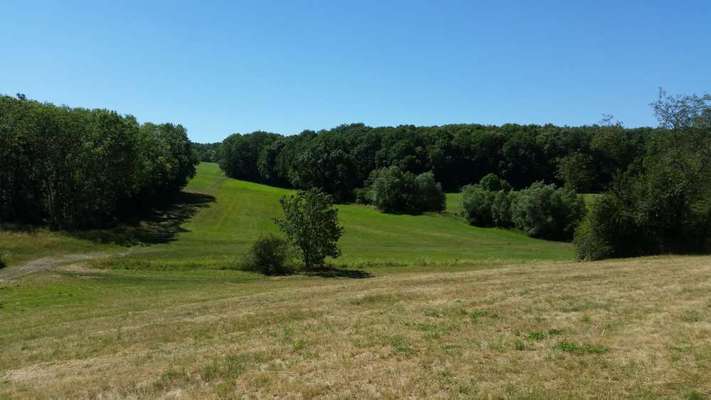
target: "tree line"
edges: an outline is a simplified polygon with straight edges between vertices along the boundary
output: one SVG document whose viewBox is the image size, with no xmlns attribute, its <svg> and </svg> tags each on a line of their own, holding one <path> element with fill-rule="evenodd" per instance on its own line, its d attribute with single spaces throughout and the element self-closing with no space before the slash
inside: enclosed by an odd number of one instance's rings
<svg viewBox="0 0 711 400">
<path fill-rule="evenodd" d="M 232 135 L 223 140 L 220 163 L 227 176 L 273 185 L 303 189 L 317 188 L 332 195 L 337 202 L 349 202 L 356 198 L 356 189 L 363 187 L 374 170 L 396 166 L 401 170 L 417 175 L 430 171 L 445 191 L 458 191 L 462 186 L 475 183 L 489 173 L 495 173 L 507 181 L 516 189 L 525 188 L 538 181 L 566 186 L 579 192 L 598 192 L 607 188 L 617 171 L 625 170 L 633 160 L 641 156 L 649 139 L 668 130 L 659 128 L 626 129 L 618 125 L 599 125 L 580 127 L 562 127 L 550 125 L 515 125 L 491 126 L 470 124 L 421 127 L 406 125 L 395 127 L 369 127 L 362 124 L 350 124 L 319 132 L 305 131 L 298 135 L 286 136 L 265 132 Z"/>
<path fill-rule="evenodd" d="M 643 156 L 633 162 L 628 169 L 619 173 L 610 186 L 593 204 L 585 219 L 576 231 L 575 242 L 579 259 L 593 260 L 611 257 L 625 257 L 651 254 L 704 252 L 711 250 L 711 129 L 690 127 L 676 130 L 667 135 L 654 138 L 647 147 Z"/>
<path fill-rule="evenodd" d="M 711 244 L 711 96 L 668 96 L 664 91 L 652 105 L 660 127 L 627 129 L 608 119 L 597 125 L 576 127 L 507 124 L 500 126 L 469 124 L 422 127 L 407 125 L 395 127 L 369 127 L 359 123 L 287 136 L 262 131 L 228 136 L 222 143 L 191 144 L 182 125 L 138 123 L 134 117 L 107 110 L 61 107 L 24 98 L 0 96 L 0 222 L 42 224 L 65 229 L 104 227 L 133 217 L 174 196 L 194 174 L 197 161 L 217 161 L 228 177 L 323 193 L 337 202 L 357 201 L 374 205 L 382 211 L 412 213 L 444 210 L 444 191 L 463 191 L 465 216 L 472 225 L 515 227 L 534 237 L 568 240 L 574 237 L 579 259 L 591 259 L 661 253 L 707 251 Z M 577 193 L 601 193 L 585 213 Z"/>
<path fill-rule="evenodd" d="M 196 157 L 199 162 L 212 162 L 217 163 L 221 158 L 221 152 L 222 144 L 221 142 L 209 143 L 201 143 L 191 142 L 192 147 Z"/>
<path fill-rule="evenodd" d="M 168 124 L 138 123 L 134 117 L 102 109 L 72 108 L 34 101 L 20 94 L 16 97 L 0 96 L 0 222 L 13 222 L 31 224 L 46 224 L 54 228 L 70 229 L 104 227 L 137 215 L 164 201 L 168 200 L 183 187 L 194 174 L 197 161 L 185 128 L 180 125 Z"/>
<path fill-rule="evenodd" d="M 668 253 L 694 253 L 711 251 L 711 95 L 683 95 L 671 96 L 661 89 L 658 99 L 651 104 L 660 126 L 669 130 L 666 135 L 659 135 L 649 138 L 642 154 L 633 160 L 625 170 L 619 170 L 605 192 L 594 203 L 575 233 L 575 241 L 578 259 L 586 260 Z"/>
<path fill-rule="evenodd" d="M 261 131 L 248 134 L 234 134 L 226 138 L 217 153 L 226 176 L 274 185 L 327 192 L 338 202 L 356 201 L 374 205 L 383 211 L 414 213 L 443 210 L 443 191 L 463 191 L 465 217 L 475 226 L 517 227 L 531 236 L 559 240 L 574 239 L 580 260 L 662 253 L 708 251 L 711 246 L 711 96 L 671 96 L 660 90 L 659 98 L 651 104 L 660 127 L 627 129 L 610 117 L 593 126 L 571 127 L 508 124 L 500 126 L 468 124 L 422 127 L 406 125 L 395 127 L 369 127 L 362 124 L 343 125 L 333 129 L 287 136 Z M 600 193 L 586 212 L 581 200 L 576 193 Z"/>
</svg>

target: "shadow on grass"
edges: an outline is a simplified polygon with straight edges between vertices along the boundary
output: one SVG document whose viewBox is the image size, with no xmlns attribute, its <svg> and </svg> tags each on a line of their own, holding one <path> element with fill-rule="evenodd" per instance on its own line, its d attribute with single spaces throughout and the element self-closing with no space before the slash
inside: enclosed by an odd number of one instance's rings
<svg viewBox="0 0 711 400">
<path fill-rule="evenodd" d="M 341 278 L 362 279 L 369 278 L 373 276 L 371 273 L 362 270 L 332 267 L 326 267 L 307 271 L 302 271 L 298 273 L 306 276 L 310 276 L 328 278 Z"/>
<path fill-rule="evenodd" d="M 74 231 L 68 233 L 75 237 L 99 243 L 109 243 L 128 246 L 144 244 L 148 245 L 173 242 L 177 233 L 189 231 L 181 226 L 201 209 L 208 207 L 210 203 L 215 202 L 215 197 L 207 194 L 188 192 L 180 192 L 173 201 L 156 207 L 130 222 L 124 222 L 114 228 Z"/>
</svg>

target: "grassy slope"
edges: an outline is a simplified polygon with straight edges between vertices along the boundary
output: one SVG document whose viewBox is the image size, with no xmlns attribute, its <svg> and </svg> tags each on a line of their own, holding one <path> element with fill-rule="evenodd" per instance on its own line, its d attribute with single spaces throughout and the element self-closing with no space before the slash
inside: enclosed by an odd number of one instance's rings
<svg viewBox="0 0 711 400">
<path fill-rule="evenodd" d="M 460 195 L 451 193 L 448 197 L 448 211 L 442 215 L 432 214 L 416 216 L 383 214 L 372 208 L 358 205 L 341 205 L 339 217 L 346 230 L 341 242 L 343 255 L 336 263 L 352 266 L 375 265 L 407 265 L 493 263 L 539 260 L 570 260 L 573 256 L 571 244 L 535 240 L 517 232 L 491 228 L 479 228 L 470 226 L 458 215 Z M 214 195 L 217 200 L 203 208 L 181 227 L 183 231 L 170 243 L 147 246 L 131 249 L 131 255 L 118 262 L 123 265 L 147 262 L 162 266 L 181 265 L 226 267 L 238 258 L 259 235 L 266 232 L 278 232 L 272 220 L 280 214 L 279 197 L 291 191 L 288 190 L 225 178 L 216 164 L 203 163 L 199 166 L 197 175 L 189 184 L 186 190 Z M 47 255 L 101 250 L 112 251 L 119 249 L 116 245 L 100 245 L 63 234 L 40 230 L 34 233 L 18 233 L 0 232 L 0 249 L 9 254 L 11 264 Z"/>
<path fill-rule="evenodd" d="M 3 254 L 9 266 L 42 257 L 79 253 L 89 253 L 103 251 L 113 251 L 118 249 L 118 246 L 107 244 L 100 244 L 92 241 L 76 238 L 62 232 L 53 232 L 43 228 L 30 231 L 6 231 L 0 230 L 0 254 Z"/>
<path fill-rule="evenodd" d="M 93 270 L 77 264 L 0 285 L 0 398 L 244 398 L 479 398 L 697 398 L 711 391 L 711 302 L 708 297 L 711 268 L 709 257 L 666 257 L 592 263 L 540 263 L 492 266 L 491 260 L 519 261 L 570 258 L 570 245 L 532 240 L 514 232 L 470 227 L 453 215 L 387 216 L 362 206 L 341 206 L 341 216 L 347 231 L 342 243 L 347 263 L 394 260 L 407 263 L 469 259 L 480 267 L 447 268 L 429 267 L 376 270 L 375 277 L 366 279 L 330 279 L 300 276 L 269 278 L 233 270 Z M 285 190 L 226 179 L 211 165 L 203 165 L 189 189 L 214 194 L 218 200 L 194 216 L 174 242 L 133 249 L 132 259 L 118 258 L 117 264 L 140 260 L 161 264 L 222 264 L 239 254 L 260 231 L 274 229 L 270 219 L 278 210 L 277 199 Z M 40 231 L 31 237 L 0 233 L 0 243 L 15 245 L 15 259 L 30 257 L 33 244 L 40 244 L 35 255 L 95 249 L 94 244 Z"/>
<path fill-rule="evenodd" d="M 503 399 L 590 398 L 700 398 L 711 392 L 711 326 L 711 264 L 708 257 L 663 257 L 598 263 L 509 266 L 460 272 L 387 274 L 360 280 L 295 277 L 267 279 L 235 271 L 99 271 L 76 267 L 35 275 L 0 289 L 0 398 L 315 398 L 490 398 Z"/>
<path fill-rule="evenodd" d="M 478 228 L 470 226 L 452 210 L 458 206 L 458 195 L 449 195 L 450 211 L 441 216 L 436 214 L 416 216 L 383 214 L 372 208 L 358 205 L 339 205 L 339 217 L 346 230 L 341 243 L 344 254 L 337 263 L 349 265 L 375 264 L 408 265 L 433 263 L 437 264 L 523 261 L 534 260 L 569 260 L 573 257 L 571 245 L 531 239 L 517 232 L 498 229 Z M 180 233 L 177 241 L 168 244 L 152 246 L 139 251 L 138 258 L 147 255 L 164 263 L 190 263 L 224 265 L 243 253 L 260 234 L 266 232 L 278 232 L 272 220 L 280 214 L 279 197 L 290 192 L 283 189 L 225 178 L 215 164 L 200 164 L 198 176 L 188 185 L 188 190 L 206 193 L 216 196 L 217 201 L 201 211 L 183 226 L 187 232 Z"/>
</svg>

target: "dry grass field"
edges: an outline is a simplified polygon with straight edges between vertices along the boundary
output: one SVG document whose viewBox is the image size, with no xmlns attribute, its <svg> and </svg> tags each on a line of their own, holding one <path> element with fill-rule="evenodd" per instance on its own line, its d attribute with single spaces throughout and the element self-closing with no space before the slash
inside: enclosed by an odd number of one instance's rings
<svg viewBox="0 0 711 400">
<path fill-rule="evenodd" d="M 36 399 L 77 398 L 122 399 L 126 398 L 203 399 L 229 398 L 352 399 L 449 398 L 518 399 L 580 398 L 699 399 L 711 397 L 711 257 L 659 257 L 592 263 L 538 263 L 445 271 L 384 273 L 363 279 L 308 277 L 254 278 L 237 271 L 182 272 L 93 270 L 76 265 L 34 275 L 0 287 L 0 398 Z"/>
</svg>

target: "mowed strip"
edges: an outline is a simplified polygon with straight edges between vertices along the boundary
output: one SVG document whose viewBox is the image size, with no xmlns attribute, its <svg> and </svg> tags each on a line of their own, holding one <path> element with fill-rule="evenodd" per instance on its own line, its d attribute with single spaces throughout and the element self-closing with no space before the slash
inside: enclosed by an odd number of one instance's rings
<svg viewBox="0 0 711 400">
<path fill-rule="evenodd" d="M 537 263 L 458 272 L 399 273 L 364 279 L 332 279 L 305 277 L 262 279 L 234 271 L 131 273 L 74 270 L 45 273 L 3 288 L 0 366 L 0 398 L 222 398 L 226 397 L 333 398 L 686 398 L 711 392 L 711 257 L 658 257 L 596 263 L 545 264 Z M 33 298 L 34 291 L 44 293 L 44 299 Z"/>
<path fill-rule="evenodd" d="M 471 226 L 455 213 L 462 196 L 451 194 L 448 198 L 448 211 L 443 214 L 405 215 L 385 214 L 371 207 L 355 204 L 338 205 L 340 221 L 344 227 L 344 234 L 340 242 L 343 256 L 331 262 L 351 267 L 384 266 L 416 266 L 424 264 L 450 265 L 454 263 L 505 263 L 547 260 L 568 261 L 574 259 L 573 246 L 569 243 L 555 242 L 533 239 L 520 232 L 494 228 L 483 228 Z M 234 260 L 242 256 L 258 237 L 267 233 L 279 233 L 273 219 L 281 215 L 279 198 L 294 191 L 224 177 L 217 164 L 201 163 L 195 177 L 185 190 L 213 195 L 215 200 L 199 210 L 191 219 L 185 222 L 173 242 L 149 246 L 136 251 L 134 259 L 162 265 L 192 264 L 223 268 L 234 264 Z"/>
</svg>

